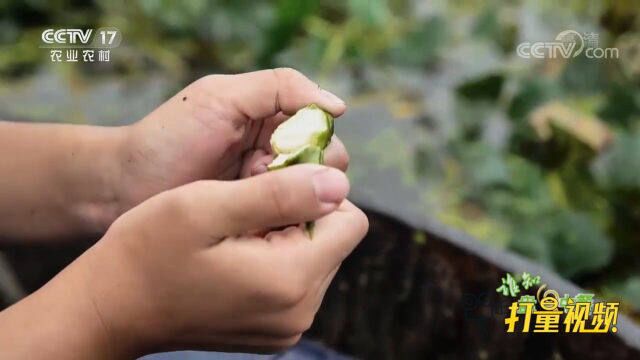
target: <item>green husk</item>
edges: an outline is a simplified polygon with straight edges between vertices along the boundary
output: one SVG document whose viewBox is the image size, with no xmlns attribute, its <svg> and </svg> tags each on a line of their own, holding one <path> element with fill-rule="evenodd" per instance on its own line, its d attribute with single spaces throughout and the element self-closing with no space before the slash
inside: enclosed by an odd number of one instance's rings
<svg viewBox="0 0 640 360">
<path fill-rule="evenodd" d="M 278 126 L 272 135 L 271 140 L 271 145 L 274 152 L 277 156 L 268 167 L 269 171 L 277 170 L 290 166 L 304 163 L 323 164 L 324 160 L 324 151 L 329 144 L 334 132 L 334 120 L 331 115 L 314 104 L 310 104 L 300 110 L 289 119 Z M 306 222 L 305 229 L 311 239 L 315 223 L 314 222 Z M 312 126 L 318 126 L 318 115 L 323 116 L 326 123 L 324 128 L 319 129 Z M 309 121 L 309 127 L 299 128 L 305 125 L 304 121 Z M 287 142 L 287 144 L 278 143 L 278 138 L 283 142 Z M 297 138 L 290 138 L 295 135 Z M 296 140 L 300 143 L 296 145 Z M 296 130 L 300 133 L 295 134 Z"/>
</svg>

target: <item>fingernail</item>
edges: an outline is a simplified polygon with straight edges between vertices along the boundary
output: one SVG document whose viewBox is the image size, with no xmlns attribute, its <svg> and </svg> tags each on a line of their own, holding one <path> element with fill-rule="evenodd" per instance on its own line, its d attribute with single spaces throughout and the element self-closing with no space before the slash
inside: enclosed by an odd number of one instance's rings
<svg viewBox="0 0 640 360">
<path fill-rule="evenodd" d="M 336 169 L 330 168 L 326 168 L 315 173 L 312 180 L 316 196 L 321 202 L 326 203 L 338 204 L 342 202 L 346 196 L 349 190 L 349 181 L 344 173 Z"/>
<path fill-rule="evenodd" d="M 344 105 L 345 103 L 344 101 L 334 94 L 324 89 L 320 89 L 323 94 L 329 101 L 334 103 L 338 105 Z"/>
</svg>

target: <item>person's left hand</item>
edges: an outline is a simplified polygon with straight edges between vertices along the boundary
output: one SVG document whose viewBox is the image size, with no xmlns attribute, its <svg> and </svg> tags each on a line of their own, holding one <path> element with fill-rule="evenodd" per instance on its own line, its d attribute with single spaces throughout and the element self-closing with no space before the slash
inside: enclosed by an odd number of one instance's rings
<svg viewBox="0 0 640 360">
<path fill-rule="evenodd" d="M 287 68 L 280 68 L 236 75 L 212 75 L 203 77 L 188 86 L 140 121 L 126 128 L 119 187 L 118 192 L 123 212 L 157 193 L 198 180 L 206 179 L 229 180 L 255 175 L 266 171 L 266 166 L 273 158 L 269 142 L 270 137 L 276 126 L 299 109 L 309 104 L 314 103 L 337 117 L 346 111 L 345 103 L 295 70 Z M 325 164 L 345 171 L 348 164 L 348 156 L 342 143 L 335 136 L 326 151 Z"/>
</svg>

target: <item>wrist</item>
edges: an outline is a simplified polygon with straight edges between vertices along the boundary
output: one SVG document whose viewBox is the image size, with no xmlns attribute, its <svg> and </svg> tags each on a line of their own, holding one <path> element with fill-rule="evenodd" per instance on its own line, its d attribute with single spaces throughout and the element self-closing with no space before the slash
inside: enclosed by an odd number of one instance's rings
<svg viewBox="0 0 640 360">
<path fill-rule="evenodd" d="M 76 138 L 74 147 L 76 151 L 72 150 L 71 160 L 74 166 L 62 166 L 61 169 L 70 169 L 63 179 L 67 179 L 66 183 L 60 185 L 64 189 L 73 189 L 70 210 L 75 218 L 79 221 L 84 233 L 96 236 L 103 234 L 114 220 L 125 211 L 121 183 L 123 164 L 126 160 L 126 147 L 128 135 L 128 127 L 85 127 L 79 129 L 80 133 Z"/>
<path fill-rule="evenodd" d="M 153 293 L 145 276 L 139 275 L 152 270 L 148 269 L 141 270 L 137 251 L 146 251 L 137 247 L 131 240 L 129 231 L 121 231 L 119 225 L 111 227 L 102 239 L 95 244 L 77 260 L 78 266 L 78 276 L 82 278 L 84 297 L 90 299 L 94 317 L 100 321 L 112 349 L 112 357 L 125 358 L 135 358 L 161 350 L 162 341 L 165 337 L 165 318 L 156 314 L 161 313 L 155 305 L 155 299 L 148 295 Z"/>
<path fill-rule="evenodd" d="M 136 356 L 135 348 L 126 343 L 117 342 L 108 326 L 109 320 L 97 308 L 89 282 L 86 257 L 83 255 L 40 289 L 26 298 L 0 313 L 0 354 L 0 358 L 18 358 L 41 359 L 59 358 L 72 359 L 130 359 Z"/>
</svg>

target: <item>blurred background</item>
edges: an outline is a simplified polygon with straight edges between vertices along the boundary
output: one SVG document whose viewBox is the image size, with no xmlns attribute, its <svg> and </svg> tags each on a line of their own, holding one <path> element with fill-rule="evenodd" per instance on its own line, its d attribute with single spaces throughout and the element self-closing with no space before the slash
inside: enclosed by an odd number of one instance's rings
<svg viewBox="0 0 640 360">
<path fill-rule="evenodd" d="M 300 1 L 193 0 L 189 1 L 143 0 L 118 1 L 0 0 L 0 117 L 6 120 L 51 121 L 113 125 L 135 122 L 188 83 L 208 73 L 234 73 L 280 66 L 292 66 L 348 101 L 350 109 L 337 131 L 352 152 L 351 178 L 358 197 L 387 205 L 391 209 L 404 207 L 431 220 L 462 231 L 490 247 L 520 254 L 607 299 L 621 299 L 623 311 L 638 321 L 640 311 L 640 1 L 539 0 L 483 1 L 358 0 Z M 122 33 L 122 45 L 112 50 L 109 63 L 52 64 L 47 49 L 39 49 L 41 31 L 48 28 L 79 28 L 117 27 Z M 584 56 L 567 59 L 527 59 L 517 56 L 516 47 L 524 41 L 553 41 L 559 32 L 570 29 L 595 35 L 600 48 L 617 47 L 620 55 L 618 59 L 590 59 Z M 418 243 L 426 241 L 419 231 L 413 239 Z"/>
</svg>

